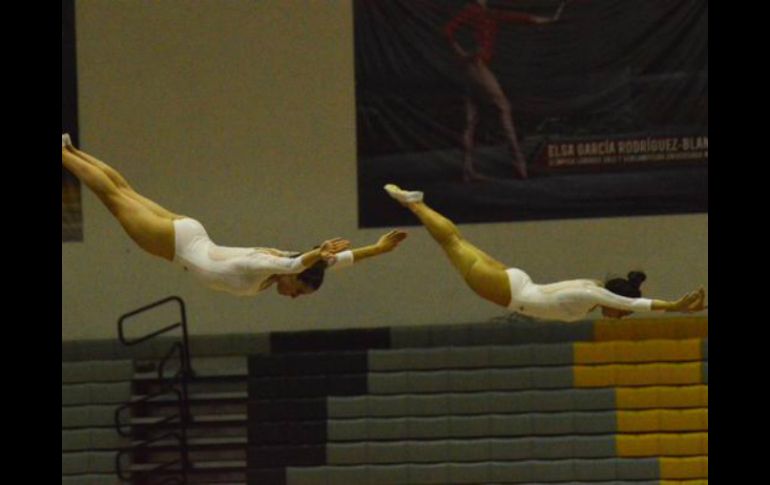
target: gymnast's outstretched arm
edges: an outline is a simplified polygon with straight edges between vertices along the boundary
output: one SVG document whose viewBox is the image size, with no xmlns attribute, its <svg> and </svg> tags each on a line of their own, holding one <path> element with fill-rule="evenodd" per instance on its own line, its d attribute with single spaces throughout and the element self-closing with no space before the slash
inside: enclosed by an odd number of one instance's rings
<svg viewBox="0 0 770 485">
<path fill-rule="evenodd" d="M 702 287 L 697 290 L 688 293 L 679 299 L 674 301 L 640 298 L 630 298 L 619 295 L 600 287 L 587 289 L 583 296 L 591 299 L 593 303 L 597 304 L 604 307 L 624 311 L 660 311 L 689 313 L 701 311 L 707 308 L 705 304 L 705 291 Z"/>
<path fill-rule="evenodd" d="M 535 25 L 553 23 L 559 20 L 567 3 L 572 0 L 562 0 L 553 16 L 548 17 L 517 12 L 505 11 L 500 11 L 499 16 L 500 20 L 505 22 L 517 24 L 531 24 Z"/>
<path fill-rule="evenodd" d="M 395 249 L 407 236 L 406 231 L 397 230 L 393 230 L 380 237 L 376 243 L 369 245 L 341 252 L 335 255 L 335 264 L 330 268 L 335 269 L 340 269 L 361 261 L 368 258 L 381 255 L 389 252 Z"/>
<path fill-rule="evenodd" d="M 241 262 L 245 271 L 268 271 L 275 274 L 294 274 L 299 273 L 309 268 L 322 259 L 327 261 L 334 260 L 337 254 L 346 251 L 350 245 L 350 241 L 340 238 L 335 238 L 324 242 L 318 247 L 306 252 L 293 257 L 287 255 L 288 253 L 284 251 L 268 249 L 261 257 L 246 260 Z"/>
<path fill-rule="evenodd" d="M 689 313 L 698 312 L 707 309 L 708 307 L 705 303 L 705 289 L 701 286 L 699 289 L 686 294 L 679 299 L 675 301 L 652 300 L 651 309 L 669 312 L 676 312 Z"/>
</svg>

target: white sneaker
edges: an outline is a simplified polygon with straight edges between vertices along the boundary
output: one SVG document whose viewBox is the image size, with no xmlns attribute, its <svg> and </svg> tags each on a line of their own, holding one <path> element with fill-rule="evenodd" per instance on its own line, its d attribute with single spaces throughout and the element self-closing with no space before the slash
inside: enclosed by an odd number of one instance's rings
<svg viewBox="0 0 770 485">
<path fill-rule="evenodd" d="M 71 140 L 70 135 L 68 134 L 63 134 L 62 137 L 62 148 L 69 146 L 73 146 Z"/>
<path fill-rule="evenodd" d="M 419 202 L 423 202 L 423 192 L 419 191 L 406 191 L 393 184 L 388 184 L 384 186 L 384 188 L 392 198 L 398 201 L 403 204 Z"/>
</svg>

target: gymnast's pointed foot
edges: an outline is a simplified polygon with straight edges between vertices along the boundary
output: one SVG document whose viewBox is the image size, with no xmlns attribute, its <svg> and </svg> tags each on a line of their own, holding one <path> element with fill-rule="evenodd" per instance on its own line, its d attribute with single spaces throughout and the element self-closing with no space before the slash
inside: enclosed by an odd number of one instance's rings
<svg viewBox="0 0 770 485">
<path fill-rule="evenodd" d="M 63 134 L 62 137 L 62 148 L 68 147 L 72 147 L 73 146 L 71 140 L 71 139 L 69 134 Z"/>
<path fill-rule="evenodd" d="M 396 200 L 403 205 L 407 205 L 411 203 L 422 202 L 423 200 L 423 192 L 419 191 L 407 191 L 403 190 L 399 187 L 393 184 L 388 184 L 384 186 L 384 188 L 392 198 Z"/>
</svg>

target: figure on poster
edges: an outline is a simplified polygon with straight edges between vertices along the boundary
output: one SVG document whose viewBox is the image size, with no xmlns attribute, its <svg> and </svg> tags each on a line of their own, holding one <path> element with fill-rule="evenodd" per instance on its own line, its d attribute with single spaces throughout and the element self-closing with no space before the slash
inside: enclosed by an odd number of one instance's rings
<svg viewBox="0 0 770 485">
<path fill-rule="evenodd" d="M 515 178 L 528 179 L 527 164 L 518 140 L 513 120 L 511 104 L 490 66 L 495 50 L 498 32 L 501 24 L 539 25 L 553 23 L 559 20 L 566 5 L 570 0 L 563 0 L 552 17 L 540 16 L 488 7 L 488 0 L 476 0 L 471 2 L 454 17 L 444 28 L 444 33 L 453 52 L 461 63 L 468 86 L 464 99 L 466 118 L 461 140 L 464 153 L 463 164 L 463 178 L 467 182 L 487 179 L 474 168 L 474 154 L 475 134 L 479 121 L 479 108 L 482 102 L 491 103 L 496 110 L 512 157 Z M 461 46 L 456 37 L 457 31 L 465 25 L 472 29 L 476 47 L 475 51 L 469 51 Z"/>
</svg>

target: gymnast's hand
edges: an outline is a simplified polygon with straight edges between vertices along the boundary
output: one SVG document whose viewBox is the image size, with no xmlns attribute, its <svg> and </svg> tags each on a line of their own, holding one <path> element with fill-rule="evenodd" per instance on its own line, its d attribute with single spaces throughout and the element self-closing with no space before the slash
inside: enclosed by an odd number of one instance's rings
<svg viewBox="0 0 770 485">
<path fill-rule="evenodd" d="M 335 254 L 348 249 L 351 244 L 348 240 L 341 238 L 335 238 L 323 242 L 319 247 L 320 257 L 328 263 L 333 263 L 336 259 Z"/>
<path fill-rule="evenodd" d="M 552 19 L 553 22 L 558 21 L 566 5 L 572 1 L 570 0 L 562 0 L 562 1 Z"/>
<path fill-rule="evenodd" d="M 454 53 L 461 64 L 470 64 L 475 63 L 478 58 L 477 54 L 468 52 L 464 49 L 456 42 L 452 42 L 451 46 Z"/>
<path fill-rule="evenodd" d="M 383 253 L 392 251 L 394 249 L 407 237 L 407 233 L 405 231 L 397 230 L 393 230 L 380 237 L 376 244 L 377 248 Z"/>
<path fill-rule="evenodd" d="M 706 309 L 709 307 L 705 303 L 705 291 L 703 287 L 700 288 L 685 295 L 678 300 L 671 303 L 670 307 L 666 310 L 673 312 L 692 313 L 701 311 Z"/>
<path fill-rule="evenodd" d="M 687 313 L 698 312 L 706 309 L 709 307 L 705 303 L 705 289 L 701 286 L 697 291 L 693 292 L 698 296 L 694 300 L 686 310 Z"/>
</svg>

